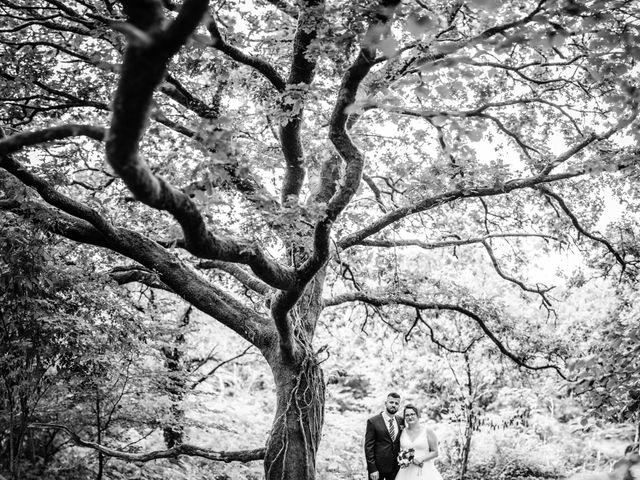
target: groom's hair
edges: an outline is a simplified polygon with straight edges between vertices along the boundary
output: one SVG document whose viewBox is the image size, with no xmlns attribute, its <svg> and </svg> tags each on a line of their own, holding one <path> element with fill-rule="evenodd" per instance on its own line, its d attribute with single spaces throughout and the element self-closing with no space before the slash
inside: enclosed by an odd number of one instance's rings
<svg viewBox="0 0 640 480">
<path fill-rule="evenodd" d="M 398 393 L 394 392 L 390 392 L 387 396 L 388 397 L 386 398 L 391 397 L 395 398 L 400 399 L 400 395 Z"/>
</svg>

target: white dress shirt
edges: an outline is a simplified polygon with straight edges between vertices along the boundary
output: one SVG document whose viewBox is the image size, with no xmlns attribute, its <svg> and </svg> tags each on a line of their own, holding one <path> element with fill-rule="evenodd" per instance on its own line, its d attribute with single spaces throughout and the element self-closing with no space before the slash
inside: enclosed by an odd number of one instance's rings
<svg viewBox="0 0 640 480">
<path fill-rule="evenodd" d="M 389 429 L 389 421 L 392 420 L 394 424 L 395 430 L 395 435 L 393 438 L 394 441 L 398 436 L 399 434 L 399 426 L 397 421 L 394 414 L 394 416 L 389 415 L 387 411 L 385 409 L 382 413 L 383 418 L 388 431 L 391 433 Z"/>
</svg>

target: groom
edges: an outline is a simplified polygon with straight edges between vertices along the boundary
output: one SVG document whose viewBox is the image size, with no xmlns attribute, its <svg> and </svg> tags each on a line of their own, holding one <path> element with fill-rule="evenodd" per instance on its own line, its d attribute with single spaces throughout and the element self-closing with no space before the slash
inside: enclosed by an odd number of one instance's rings
<svg viewBox="0 0 640 480">
<path fill-rule="evenodd" d="M 385 410 L 379 414 L 372 417 L 367 420 L 364 448 L 368 471 L 370 480 L 394 480 L 399 469 L 397 459 L 400 444 L 399 440 L 401 430 L 404 426 L 403 420 L 395 415 L 399 408 L 400 400 L 399 394 L 393 392 L 388 394 L 385 403 Z"/>
</svg>

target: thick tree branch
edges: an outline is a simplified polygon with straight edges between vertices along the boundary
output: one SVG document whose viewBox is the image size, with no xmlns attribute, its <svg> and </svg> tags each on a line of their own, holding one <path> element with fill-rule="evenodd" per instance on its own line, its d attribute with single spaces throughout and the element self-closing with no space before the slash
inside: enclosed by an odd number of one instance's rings
<svg viewBox="0 0 640 480">
<path fill-rule="evenodd" d="M 164 450 L 153 451 L 145 453 L 133 453 L 120 451 L 94 442 L 84 440 L 71 429 L 63 425 L 47 423 L 34 423 L 29 425 L 29 428 L 48 429 L 61 430 L 68 434 L 73 443 L 78 446 L 93 449 L 107 456 L 133 462 L 145 462 L 165 458 L 177 458 L 182 455 L 206 458 L 210 460 L 225 462 L 232 462 L 236 461 L 243 462 L 262 460 L 265 454 L 265 449 L 261 448 L 252 450 L 236 451 L 215 451 L 194 446 L 187 444 L 180 444 L 170 449 Z"/>
<path fill-rule="evenodd" d="M 185 300 L 230 328 L 248 341 L 262 350 L 269 348 L 274 336 L 273 326 L 269 320 L 262 317 L 233 297 L 205 279 L 189 266 L 182 262 L 170 252 L 151 240 L 137 233 L 120 228 L 115 250 L 137 262 L 152 271 L 157 273 L 160 280 Z"/>
<path fill-rule="evenodd" d="M 27 147 L 77 136 L 85 136 L 98 141 L 104 141 L 107 132 L 105 128 L 91 125 L 73 124 L 67 124 L 35 131 L 27 132 L 23 132 L 6 137 L 0 140 L 0 155 L 6 155 Z"/>
<path fill-rule="evenodd" d="M 488 327 L 485 320 L 481 316 L 467 308 L 456 304 L 432 302 L 419 302 L 410 297 L 394 296 L 375 296 L 367 294 L 363 292 L 353 292 L 342 294 L 324 301 L 325 307 L 337 306 L 345 303 L 354 302 L 361 302 L 378 307 L 390 305 L 403 305 L 423 311 L 425 310 L 446 311 L 458 313 L 463 315 L 473 320 L 503 355 L 507 357 L 521 367 L 531 370 L 541 370 L 552 369 L 556 371 L 562 378 L 567 379 L 559 367 L 551 364 L 541 365 L 531 365 L 526 362 L 526 359 L 510 351 L 496 336 Z"/>
<path fill-rule="evenodd" d="M 283 113 L 288 116 L 280 127 L 279 131 L 281 147 L 285 161 L 285 172 L 282 185 L 281 196 L 282 205 L 295 204 L 301 191 L 306 173 L 304 165 L 304 154 L 300 136 L 303 119 L 304 105 L 309 88 L 315 75 L 316 65 L 316 54 L 309 49 L 316 37 L 324 9 L 324 0 L 305 0 L 300 3 L 300 8 L 297 27 L 293 42 L 293 53 L 291 66 L 281 106 Z"/>
<path fill-rule="evenodd" d="M 274 67 L 264 59 L 246 54 L 239 49 L 227 43 L 219 30 L 215 20 L 212 16 L 208 18 L 207 27 L 212 43 L 212 47 L 218 50 L 237 62 L 250 67 L 262 74 L 273 86 L 280 93 L 284 92 L 286 87 L 286 82 Z"/>
<path fill-rule="evenodd" d="M 34 224 L 43 229 L 52 233 L 63 236 L 71 240 L 100 247 L 109 248 L 108 243 L 103 234 L 89 223 L 57 210 L 33 203 L 24 204 L 12 198 L 8 199 L 0 199 L 0 210 L 7 211 L 26 218 Z M 3 175 L 0 172 L 0 191 L 5 189 L 5 185 Z"/>
<path fill-rule="evenodd" d="M 11 157 L 7 155 L 0 154 L 0 167 L 6 170 L 18 179 L 24 184 L 35 189 L 46 202 L 74 217 L 80 218 L 93 226 L 102 235 L 106 237 L 114 235 L 115 230 L 113 225 L 109 222 L 98 212 L 82 203 L 61 194 L 46 181 L 30 172 L 22 165 Z"/>
<path fill-rule="evenodd" d="M 159 278 L 157 274 L 149 270 L 134 266 L 124 266 L 122 267 L 115 267 L 109 272 L 109 276 L 120 285 L 122 285 L 135 282 L 143 284 L 153 288 L 159 289 L 174 293 L 173 290 L 163 283 Z"/>
<path fill-rule="evenodd" d="M 201 118 L 211 120 L 218 118 L 220 114 L 219 100 L 215 100 L 212 104 L 208 104 L 196 97 L 171 76 L 167 75 L 164 82 L 157 89 L 176 102 L 193 112 Z M 228 180 L 219 182 L 226 187 L 229 183 L 238 191 L 244 194 L 249 201 L 258 201 L 264 204 L 264 199 L 270 196 L 265 188 L 259 183 L 254 175 L 247 175 L 245 166 L 241 170 L 237 163 L 230 162 L 222 165 Z M 105 103 L 88 101 L 65 92 L 50 87 L 42 82 L 33 82 L 38 86 L 51 95 L 47 100 L 52 101 L 58 96 L 67 99 L 70 103 L 60 105 L 41 107 L 22 105 L 23 109 L 28 110 L 30 119 L 36 112 L 41 113 L 54 109 L 66 109 L 76 107 L 90 107 L 105 111 L 110 111 L 110 107 Z M 199 143 L 212 153 L 216 149 L 211 147 L 209 137 L 201 132 L 189 128 L 168 118 L 157 108 L 149 117 L 172 130 Z M 50 42 L 16 42 L 17 45 L 38 47 L 42 46 L 59 51 L 108 72 L 118 73 L 122 66 L 108 63 L 94 57 L 87 56 Z M 52 129 L 73 128 L 83 129 L 74 135 L 86 135 L 94 139 L 103 140 L 107 133 L 106 129 L 102 138 L 98 138 L 98 128 L 86 125 L 69 125 Z M 30 96 L 22 99 L 26 102 L 40 96 Z M 33 131 L 32 136 L 36 142 L 38 133 Z M 10 80 L 17 81 L 14 77 L 8 76 Z M 94 132 L 88 131 L 92 128 L 96 128 Z M 19 101 L 20 97 L 11 100 Z M 56 135 L 51 130 L 50 135 Z M 273 204 L 278 203 L 273 198 Z"/>
<path fill-rule="evenodd" d="M 167 28 L 154 33 L 161 28 L 162 18 L 151 18 L 147 13 L 136 10 L 135 4 L 126 3 L 132 10 L 130 15 L 137 27 L 142 26 L 152 33 L 148 43 L 130 43 L 125 53 L 121 75 L 113 104 L 113 115 L 106 146 L 107 159 L 137 199 L 154 208 L 167 211 L 178 221 L 184 233 L 185 247 L 191 253 L 202 258 L 229 261 L 248 264 L 260 278 L 275 288 L 290 288 L 295 282 L 292 269 L 280 265 L 269 258 L 257 245 L 214 234 L 207 229 L 204 219 L 194 202 L 185 194 L 154 174 L 138 153 L 139 146 L 150 111 L 153 92 L 164 78 L 167 63 L 196 27 L 206 11 L 207 2 L 203 0 L 186 0 L 177 19 Z"/>
<path fill-rule="evenodd" d="M 192 111 L 201 118 L 209 120 L 215 120 L 220 118 L 220 99 L 218 94 L 210 105 L 196 96 L 182 85 L 177 79 L 170 75 L 167 75 L 164 83 L 160 85 L 159 90 L 176 102 Z"/>
<path fill-rule="evenodd" d="M 396 0 L 382 0 L 375 21 L 370 25 L 359 53 L 354 62 L 348 69 L 343 77 L 334 109 L 331 116 L 329 136 L 335 148 L 346 165 L 345 172 L 340 185 L 336 192 L 329 201 L 323 218 L 316 224 L 314 234 L 314 250 L 312 256 L 299 268 L 302 278 L 310 278 L 328 258 L 329 250 L 329 236 L 333 223 L 355 195 L 362 176 L 364 163 L 364 156 L 352 140 L 347 131 L 347 124 L 349 116 L 346 108 L 354 103 L 359 85 L 369 72 L 372 66 L 377 46 L 383 29 L 387 28 L 395 9 L 400 2 Z"/>
<path fill-rule="evenodd" d="M 345 172 L 341 184 L 328 202 L 324 216 L 315 224 L 312 253 L 298 270 L 299 288 L 277 293 L 271 306 L 271 311 L 280 335 L 281 345 L 284 352 L 294 358 L 295 356 L 291 324 L 288 314 L 302 294 L 306 285 L 327 261 L 329 257 L 329 242 L 331 227 L 338 216 L 354 196 L 359 185 L 363 169 L 364 157 L 349 136 L 346 129 L 348 118 L 347 107 L 354 103 L 359 85 L 371 69 L 382 30 L 386 29 L 400 0 L 384 0 L 380 2 L 378 11 L 368 30 L 359 53 L 353 64 L 345 71 L 330 122 L 330 138 L 346 165 Z"/>
<path fill-rule="evenodd" d="M 0 156 L 0 166 L 14 175 L 26 185 L 37 189 L 43 199 L 52 205 L 70 214 L 72 217 L 50 209 L 39 210 L 47 213 L 44 219 L 37 215 L 33 216 L 34 220 L 53 232 L 66 236 L 71 239 L 105 247 L 137 262 L 150 271 L 157 273 L 159 280 L 187 301 L 227 326 L 260 349 L 270 349 L 275 333 L 271 322 L 255 313 L 230 295 L 204 279 L 170 252 L 156 242 L 136 232 L 123 228 L 113 226 L 88 207 L 59 193 L 44 180 L 28 172 L 19 164 L 8 157 Z M 29 209 L 24 208 L 13 199 L 8 199 L 0 201 L 0 208 L 7 209 L 30 220 L 31 216 Z M 4 179 L 1 187 L 6 188 Z"/>
</svg>

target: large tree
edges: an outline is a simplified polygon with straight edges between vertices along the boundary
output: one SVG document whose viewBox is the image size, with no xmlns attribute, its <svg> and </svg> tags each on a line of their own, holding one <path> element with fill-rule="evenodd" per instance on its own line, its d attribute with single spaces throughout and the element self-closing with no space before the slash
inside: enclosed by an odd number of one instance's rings
<svg viewBox="0 0 640 480">
<path fill-rule="evenodd" d="M 600 249 L 605 265 L 631 273 L 635 258 L 595 231 L 606 195 L 624 194 L 632 204 L 636 190 L 631 177 L 638 159 L 636 62 L 640 57 L 639 8 L 636 1 L 510 0 L 375 1 L 273 0 L 242 1 L 172 0 L 0 0 L 0 92 L 5 136 L 0 142 L 0 209 L 77 243 L 99 247 L 117 282 L 139 281 L 174 293 L 256 346 L 272 368 L 278 404 L 263 460 L 267 479 L 315 479 L 315 459 L 323 425 L 324 381 L 314 335 L 323 308 L 359 303 L 376 313 L 391 305 L 413 311 L 407 329 L 452 316 L 468 318 L 501 352 L 523 368 L 563 370 L 560 352 L 540 342 L 508 344 L 504 338 L 526 330 L 499 300 L 483 298 L 483 286 L 460 273 L 440 282 L 436 255 L 406 276 L 398 256 L 408 249 L 480 249 L 508 288 L 520 289 L 523 306 L 539 300 L 545 314 L 554 315 L 551 287 L 530 277 L 522 267 L 532 260 L 521 253 L 525 242 L 543 258 L 547 248 L 577 240 Z M 223 454 L 180 444 L 167 451 L 148 455 L 123 453 L 85 442 L 107 454 L 138 460 L 181 454 L 197 454 L 220 460 L 256 458 L 260 453 Z"/>
</svg>

